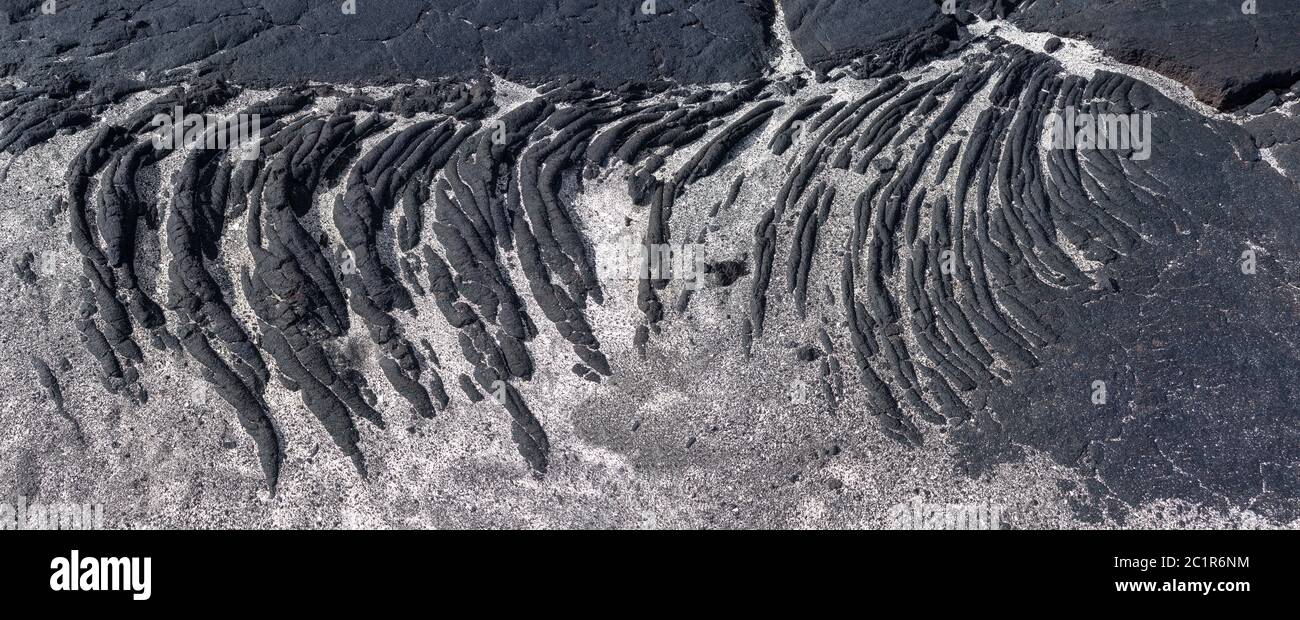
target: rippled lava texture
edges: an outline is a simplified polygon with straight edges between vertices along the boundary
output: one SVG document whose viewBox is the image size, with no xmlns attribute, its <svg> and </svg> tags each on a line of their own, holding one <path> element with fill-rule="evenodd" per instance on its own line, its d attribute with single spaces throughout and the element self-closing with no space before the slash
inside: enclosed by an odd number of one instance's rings
<svg viewBox="0 0 1300 620">
<path fill-rule="evenodd" d="M 736 0 L 621 1 L 605 0 L 357 0 L 355 15 L 329 0 L 61 1 L 51 16 L 37 0 L 4 0 L 0 22 L 0 147 L 11 161 L 62 135 L 87 137 L 61 161 L 64 193 L 42 216 L 77 257 L 75 328 L 89 363 L 76 366 L 33 352 L 29 377 L 85 443 L 78 419 L 99 413 L 65 408 L 60 382 L 97 380 L 118 403 L 148 403 L 148 359 L 176 355 L 224 401 L 209 414 L 236 420 L 253 442 L 266 487 L 274 493 L 287 465 L 269 390 L 289 389 L 364 477 L 368 466 L 358 427 L 439 415 L 459 400 L 507 416 L 518 457 L 540 478 L 554 457 L 547 427 L 518 388 L 552 365 L 597 385 L 619 381 L 623 350 L 648 357 L 707 296 L 723 291 L 737 304 L 710 336 L 763 373 L 757 352 L 783 348 L 815 368 L 816 415 L 840 416 L 909 450 L 938 441 L 952 448 L 961 475 L 977 476 L 1036 452 L 1077 473 L 1080 518 L 1114 518 L 1161 498 L 1293 519 L 1300 495 L 1299 324 L 1300 320 L 1300 120 L 1287 111 L 1300 70 L 1300 10 L 1261 1 L 1258 15 L 1244 15 L 1232 1 L 959 1 L 956 15 L 924 0 Z M 710 260 L 704 290 L 690 291 L 672 279 L 640 279 L 629 321 L 597 326 L 592 316 L 612 295 L 594 239 L 602 233 L 574 206 L 587 187 L 613 179 L 640 214 L 636 239 L 643 244 L 702 243 L 736 230 L 742 249 Z M 968 28 L 993 19 L 1093 45 L 1115 59 L 1174 79 L 1222 114 L 1206 115 L 1121 72 L 1073 75 L 1051 54 Z M 219 149 L 164 150 L 152 142 L 153 119 L 179 108 L 192 114 L 222 110 L 260 118 L 260 150 L 253 160 Z M 1046 149 L 1041 142 L 1049 114 L 1069 107 L 1088 113 L 1150 114 L 1153 152 Z M 14 256 L 14 278 L 38 285 L 40 255 Z M 717 194 L 707 216 L 683 220 L 683 204 Z M 777 68 L 784 38 L 806 70 Z M 498 89 L 507 80 L 530 90 L 507 106 Z M 782 175 L 772 183 L 746 172 L 773 161 Z M 539 356 L 535 344 L 544 333 L 565 345 Z M 249 88 L 272 94 L 229 110 Z M 412 335 L 416 325 L 433 325 L 442 341 Z M 1097 380 L 1107 384 L 1105 404 L 1090 397 Z M 737 407 L 729 422 L 744 427 L 750 412 Z M 1256 256 L 1253 275 L 1241 270 L 1248 249 Z M 349 347 L 360 339 L 369 342 L 361 361 Z M 379 407 L 375 390 L 401 397 Z"/>
</svg>

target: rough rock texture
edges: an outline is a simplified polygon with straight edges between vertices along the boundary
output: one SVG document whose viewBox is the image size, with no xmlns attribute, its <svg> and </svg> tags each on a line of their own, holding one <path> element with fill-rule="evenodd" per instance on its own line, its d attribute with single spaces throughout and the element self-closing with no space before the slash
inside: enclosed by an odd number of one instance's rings
<svg viewBox="0 0 1300 620">
<path fill-rule="evenodd" d="M 1300 6 L 1290 2 L 1223 2 L 1215 0 L 1186 0 L 1174 3 L 1157 0 L 1054 0 L 1023 3 L 1027 6 L 1014 12 L 1010 18 L 1022 28 L 1052 32 L 1062 36 L 1090 40 L 1121 62 L 1148 68 L 1186 84 L 1200 100 L 1219 109 L 1234 109 L 1251 103 L 1268 89 L 1285 89 L 1300 80 L 1300 38 L 1295 35 L 1300 18 Z M 1242 10 L 1249 3 L 1258 11 L 1250 15 Z"/>
<path fill-rule="evenodd" d="M 853 60 L 861 61 L 865 75 L 881 74 L 906 69 L 945 50 L 958 34 L 956 16 L 942 14 L 937 2 L 884 0 L 786 0 L 781 3 L 792 42 L 809 66 L 823 70 Z"/>
<path fill-rule="evenodd" d="M 764 0 L 653 0 L 654 13 L 645 12 L 641 1 L 561 0 L 354 0 L 355 15 L 343 12 L 344 0 L 321 2 L 302 0 L 212 0 L 204 2 L 167 3 L 144 0 L 116 0 L 109 2 L 59 1 L 57 19 L 42 19 L 41 0 L 5 0 L 0 17 L 0 41 L 5 41 L 0 64 L 23 77 L 70 70 L 89 80 L 101 75 L 130 76 L 143 72 L 146 81 L 156 81 L 178 67 L 188 66 L 198 73 L 258 86 L 315 81 L 379 84 L 448 77 L 471 78 L 489 70 L 522 83 L 543 83 L 565 75 L 612 87 L 629 80 L 643 81 L 669 77 L 683 83 L 738 81 L 757 77 L 766 66 L 772 4 Z M 69 67 L 56 59 L 64 55 L 77 60 Z"/>
<path fill-rule="evenodd" d="M 1259 101 L 1241 114 L 1214 114 L 1170 81 L 1087 52 L 1089 38 L 1123 61 L 1111 37 L 1129 26 L 1066 31 L 1073 3 L 983 2 L 945 15 L 935 2 L 70 3 L 49 16 L 37 2 L 10 2 L 0 48 L 0 491 L 33 501 L 102 501 L 114 527 L 878 527 L 894 525 L 899 506 L 993 506 L 1013 526 L 1293 526 L 1300 515 L 1300 128 L 1295 93 L 1265 95 L 1288 64 L 1248 53 L 1204 59 L 1187 49 L 1183 73 L 1145 62 L 1157 47 L 1183 49 L 1147 29 L 1139 59 L 1226 107 Z M 1133 120 L 1138 144 L 1052 145 L 1053 119 L 1062 114 Z M 157 120 L 206 123 L 202 141 L 158 142 Z M 1207 35 L 1224 26 L 1188 19 L 1184 34 Z"/>
</svg>

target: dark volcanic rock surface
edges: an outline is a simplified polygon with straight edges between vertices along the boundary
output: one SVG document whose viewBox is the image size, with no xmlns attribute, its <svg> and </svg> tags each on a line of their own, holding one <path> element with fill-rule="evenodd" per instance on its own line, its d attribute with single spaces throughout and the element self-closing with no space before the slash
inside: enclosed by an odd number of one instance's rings
<svg viewBox="0 0 1300 620">
<path fill-rule="evenodd" d="M 148 492 L 189 505 L 169 480 L 248 489 L 260 473 L 270 502 L 397 489 L 440 510 L 481 504 L 443 500 L 442 490 L 508 509 L 514 526 L 557 523 L 554 499 L 624 524 L 607 507 L 621 495 L 590 482 L 608 466 L 610 486 L 677 493 L 659 505 L 699 511 L 685 524 L 876 526 L 888 505 L 922 487 L 961 499 L 993 478 L 998 500 L 1026 498 L 1009 479 L 1073 489 L 1053 498 L 1090 522 L 1137 523 L 1160 499 L 1223 514 L 1262 514 L 1284 524 L 1300 513 L 1300 127 L 1294 97 L 1268 94 L 1296 79 L 1295 10 L 1190 3 L 1040 1 L 1017 10 L 1009 0 L 964 3 L 983 17 L 1093 40 L 1115 57 L 1162 71 L 1223 108 L 1259 101 L 1240 115 L 1207 115 L 1072 51 L 1051 56 L 1006 26 L 960 30 L 971 14 L 945 15 L 938 1 L 781 0 L 791 45 L 821 77 L 843 66 L 833 80 L 810 80 L 784 50 L 775 70 L 774 0 L 355 0 L 356 15 L 342 1 L 64 2 L 46 16 L 38 0 L 7 1 L 0 16 L 0 196 L 16 205 L 0 218 L 0 249 L 13 269 L 7 313 L 18 336 L 0 334 L 0 381 L 35 380 L 42 398 L 32 410 L 0 409 L 0 450 L 20 454 L 1 481 L 33 496 L 66 490 L 60 471 L 70 461 L 91 471 L 84 479 L 126 480 L 136 461 L 159 473 Z M 1145 128 L 1148 152 L 1121 143 L 1049 147 L 1042 141 L 1055 111 Z M 226 118 L 208 129 L 213 143 L 169 147 L 151 129 L 181 111 Z M 859 509 L 815 494 L 870 489 L 876 521 L 843 519 Z M 166 470 L 173 447 L 186 468 L 242 461 L 219 475 Z M 69 461 L 32 411 L 57 414 Z M 257 125 L 251 154 L 226 141 Z M 491 523 L 478 517 L 426 520 L 439 526 Z M 844 446 L 831 481 L 817 471 Z M 486 69 L 537 89 L 482 78 Z M 518 522 L 515 499 L 537 501 Z"/>
<path fill-rule="evenodd" d="M 176 68 L 193 64 L 197 70 L 244 84 L 283 84 L 307 80 L 356 83 L 381 83 L 477 75 L 486 67 L 513 80 L 537 84 L 568 74 L 609 88 L 630 80 L 643 81 L 669 77 L 684 84 L 741 81 L 759 76 L 767 66 L 772 4 L 763 0 L 655 0 L 648 5 L 638 1 L 564 0 L 356 0 L 356 14 L 344 14 L 343 1 L 269 0 L 260 3 L 228 0 L 182 3 L 118 0 L 107 2 L 60 2 L 55 16 L 41 14 L 41 0 L 6 0 L 0 13 L 0 67 L 24 77 L 74 70 L 84 77 L 127 77 L 143 72 L 151 81 Z M 654 14 L 644 12 L 652 3 Z"/>
<path fill-rule="evenodd" d="M 1103 280 L 1116 283 L 1109 300 L 1068 305 L 1051 323 L 1062 335 L 1061 342 L 1042 351 L 1042 366 L 1017 374 L 1010 386 L 991 395 L 987 407 L 995 416 L 976 416 L 977 423 L 959 433 L 969 463 L 979 470 L 1030 445 L 1095 475 L 1090 493 L 1108 500 L 1081 509 L 1114 516 L 1149 501 L 1176 498 L 1225 509 L 1236 505 L 1285 518 L 1294 511 L 1300 473 L 1300 430 L 1296 425 L 1296 386 L 1300 380 L 1300 351 L 1291 335 L 1300 316 L 1288 286 L 1300 269 L 1294 257 L 1300 255 L 1291 216 L 1297 196 L 1295 184 L 1261 161 L 1254 148 L 1235 153 L 1231 138 L 1241 139 L 1241 130 L 1227 122 L 1207 120 L 1142 86 L 1136 86 L 1160 128 L 1148 172 L 1168 189 L 1158 203 L 1199 223 L 1164 225 L 1131 255 L 1107 267 Z M 1104 404 L 1081 398 L 1097 379 L 1108 385 Z"/>
<path fill-rule="evenodd" d="M 1121 62 L 1149 68 L 1188 85 L 1200 100 L 1221 109 L 1234 109 L 1251 103 L 1268 89 L 1290 87 L 1300 76 L 1300 4 L 1289 2 L 1259 2 L 1257 14 L 1244 14 L 1241 1 L 1185 0 L 1170 3 L 1159 0 L 1056 0 L 1034 3 L 1013 13 L 1009 18 L 1023 28 L 1090 40 Z"/>
<path fill-rule="evenodd" d="M 933 2 L 885 0 L 782 0 L 786 23 L 790 31 L 792 42 L 809 66 L 824 70 L 862 57 L 871 69 L 890 70 L 906 69 L 929 55 L 944 49 L 957 35 L 956 18 L 941 13 L 939 4 Z"/>
</svg>

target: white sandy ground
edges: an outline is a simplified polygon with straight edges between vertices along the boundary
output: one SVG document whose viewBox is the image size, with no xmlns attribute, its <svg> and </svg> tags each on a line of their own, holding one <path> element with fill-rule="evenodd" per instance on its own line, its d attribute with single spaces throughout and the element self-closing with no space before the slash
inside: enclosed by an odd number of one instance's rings
<svg viewBox="0 0 1300 620">
<path fill-rule="evenodd" d="M 775 264 L 766 337 L 755 341 L 753 360 L 740 355 L 739 323 L 747 313 L 749 281 L 696 293 L 687 317 L 673 312 L 678 285 L 660 292 L 669 314 L 643 361 L 632 350 L 632 333 L 641 320 L 634 282 L 606 281 L 606 302 L 587 311 L 616 376 L 597 386 L 568 371 L 577 358 L 536 306 L 513 254 L 504 260 L 541 333 L 530 345 L 538 367 L 535 379 L 519 386 L 551 440 L 550 471 L 542 479 L 532 475 L 513 447 L 508 416 L 490 400 L 472 406 L 456 386 L 456 374 L 471 371 L 431 297 L 416 297 L 416 312 L 399 315 L 409 341 L 429 340 L 441 358 L 441 374 L 454 405 L 433 420 L 418 419 L 384 379 L 359 318 L 353 315 L 353 334 L 333 348 L 356 350 L 388 424 L 384 430 L 358 420 L 371 477 L 363 483 L 297 396 L 273 381 L 266 394 L 286 449 L 278 496 L 266 493 L 252 444 L 229 409 L 198 377 L 198 364 L 148 349 L 141 373 L 151 400 L 141 407 L 101 389 L 96 364 L 78 342 L 74 322 L 81 260 L 66 241 L 66 214 L 50 229 L 39 224 L 41 211 L 63 193 L 65 168 L 94 132 L 57 137 L 17 158 L 0 156 L 10 175 L 0 189 L 0 252 L 7 264 L 24 252 L 54 251 L 58 269 L 31 288 L 9 273 L 0 283 L 9 325 L 0 332 L 0 385 L 11 386 L 0 402 L 0 495 L 38 488 L 38 501 L 103 502 L 108 525 L 117 528 L 224 527 L 462 528 L 473 527 L 720 527 L 887 528 L 891 507 L 908 502 L 996 507 L 1016 527 L 1111 527 L 1077 522 L 1060 481 L 1078 482 L 1077 473 L 1026 446 L 1027 459 L 974 478 L 955 471 L 956 457 L 936 427 L 923 424 L 928 441 L 922 449 L 906 450 L 880 434 L 856 383 L 857 373 L 841 330 L 829 329 L 843 368 L 847 399 L 833 415 L 820 403 L 790 405 L 792 381 L 818 386 L 817 366 L 795 361 L 792 345 L 816 342 L 817 326 L 844 321 L 840 304 L 825 298 L 826 285 L 838 297 L 839 250 L 852 229 L 851 204 L 871 179 L 839 171 L 820 176 L 838 186 L 832 219 L 823 229 L 809 289 L 809 318 L 800 323 L 785 298 L 784 262 Z M 765 148 L 787 110 L 782 108 L 736 159 L 679 198 L 672 219 L 674 241 L 692 240 L 706 225 L 709 259 L 738 258 L 752 250 L 753 226 L 776 194 L 791 159 L 801 156 L 807 135 L 781 159 Z M 598 254 L 645 229 L 647 209 L 631 205 L 621 164 L 579 188 L 566 181 L 565 196 Z M 1135 507 L 1128 527 L 1276 527 L 1252 512 L 1217 513 L 1176 500 Z M 1131 74 L 1198 112 L 1213 116 L 1180 86 L 1152 73 L 1115 64 L 1081 41 L 1069 41 L 1055 56 L 1081 76 L 1101 68 Z M 42 391 L 26 358 L 34 352 L 52 364 L 65 355 L 75 370 L 59 374 L 68 410 L 79 420 L 89 444 L 81 448 Z M 247 216 L 229 224 L 221 261 L 232 276 L 250 264 L 243 236 Z M 791 102 L 826 93 L 844 101 L 861 95 L 873 84 L 845 79 L 806 87 Z M 984 22 L 971 28 L 1039 50 L 1048 36 L 1017 31 L 1008 24 Z M 777 16 L 778 75 L 806 71 Z M 536 95 L 533 90 L 497 77 L 499 115 Z M 338 243 L 329 213 L 344 183 L 317 192 L 318 229 Z M 712 221 L 706 215 L 742 170 L 748 179 L 736 204 Z M 179 156 L 163 161 L 159 206 L 164 222 Z M 971 125 L 987 99 L 981 92 L 936 153 Z M 963 60 L 955 57 L 906 74 L 913 80 L 959 69 Z M 142 94 L 108 112 L 104 121 L 119 120 L 153 95 Z M 149 230 L 144 252 L 166 256 L 165 234 Z M 144 272 L 158 302 L 165 302 L 165 273 Z M 247 326 L 253 316 L 241 291 L 228 297 Z M 249 91 L 222 111 L 231 112 L 272 93 Z M 671 156 L 662 174 L 672 174 L 693 152 Z M 782 256 L 790 244 L 787 225 L 777 240 Z M 429 221 L 422 240 L 439 249 Z M 322 99 L 314 112 L 328 113 L 335 100 Z M 396 124 L 391 132 L 427 117 L 419 116 Z"/>
</svg>

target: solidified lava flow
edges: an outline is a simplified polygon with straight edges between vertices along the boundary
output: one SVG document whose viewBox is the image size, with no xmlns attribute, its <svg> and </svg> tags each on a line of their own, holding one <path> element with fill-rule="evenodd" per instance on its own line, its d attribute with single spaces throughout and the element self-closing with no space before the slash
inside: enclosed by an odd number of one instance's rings
<svg viewBox="0 0 1300 620">
<path fill-rule="evenodd" d="M 270 497 L 311 476 L 342 476 L 357 484 L 398 484 L 426 458 L 374 447 L 418 434 L 417 450 L 478 460 L 499 446 L 466 423 L 455 441 L 437 439 L 438 419 L 479 415 L 505 431 L 516 454 L 475 469 L 475 480 L 517 477 L 545 485 L 558 467 L 565 485 L 599 453 L 671 482 L 708 470 L 753 490 L 752 506 L 793 501 L 761 472 L 788 486 L 826 477 L 794 498 L 863 485 L 901 458 L 942 467 L 948 487 L 998 483 L 1021 467 L 1077 521 L 1123 524 L 1168 501 L 1285 524 L 1300 516 L 1300 422 L 1292 387 L 1300 384 L 1300 185 L 1300 8 L 1260 7 L 1258 15 L 1206 0 L 1175 10 L 1153 0 L 1128 0 L 1105 12 L 1086 0 L 1048 2 L 883 0 L 429 1 L 385 2 L 66 0 L 7 0 L 0 15 L 0 150 L 4 150 L 11 313 L 30 315 L 5 344 L 6 379 L 36 387 L 53 419 L 3 417 L 8 426 L 61 428 L 87 464 L 117 458 L 120 423 L 103 419 L 109 406 L 149 427 L 197 382 L 217 396 L 198 413 L 206 425 L 237 425 L 258 469 Z M 357 473 L 317 471 L 293 437 L 328 440 Z M 50 476 L 38 451 L 11 477 L 28 486 Z M 185 454 L 187 433 L 132 436 Z M 886 481 L 886 508 L 921 483 Z M 1193 41 L 1214 39 L 1227 50 L 1211 55 Z M 709 515 L 689 514 L 686 525 L 712 525 Z M 51 195 L 32 194 L 49 171 Z M 193 462 L 240 458 L 226 450 Z M 38 440 L 17 432 L 10 448 Z"/>
</svg>

